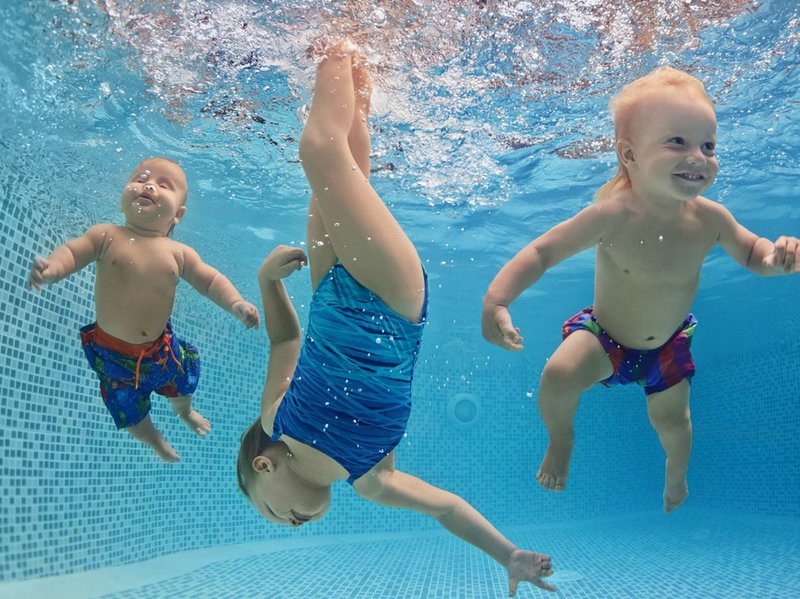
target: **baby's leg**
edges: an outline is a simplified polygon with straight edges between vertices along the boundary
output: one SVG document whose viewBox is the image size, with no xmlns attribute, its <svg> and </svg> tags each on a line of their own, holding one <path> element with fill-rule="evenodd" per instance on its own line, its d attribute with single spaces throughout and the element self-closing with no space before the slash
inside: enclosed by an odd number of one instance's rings
<svg viewBox="0 0 800 599">
<path fill-rule="evenodd" d="M 658 435 L 667 456 L 664 495 L 664 510 L 669 513 L 679 506 L 688 497 L 688 488 L 686 477 L 692 445 L 692 427 L 689 406 L 690 383 L 685 379 L 678 384 L 664 391 L 647 395 L 648 413 L 651 423 Z"/>
<path fill-rule="evenodd" d="M 137 424 L 126 429 L 133 437 L 153 448 L 161 459 L 166 462 L 176 462 L 180 460 L 179 456 L 171 446 L 154 426 L 148 413 L 146 417 Z"/>
<path fill-rule="evenodd" d="M 418 319 L 424 297 L 423 275 L 415 248 L 369 183 L 369 135 L 365 121 L 369 106 L 369 79 L 362 67 L 352 68 L 353 54 L 346 44 L 339 44 L 330 50 L 318 68 L 312 106 L 300 146 L 301 160 L 316 199 L 316 207 L 336 256 L 356 280 L 376 293 L 393 309 L 411 320 Z M 360 86 L 358 95 L 354 85 Z"/>
<path fill-rule="evenodd" d="M 170 398 L 173 411 L 184 421 L 189 428 L 199 436 L 204 437 L 211 429 L 209 421 L 193 409 L 191 403 L 192 399 L 191 396 L 177 396 L 179 397 Z"/>
<path fill-rule="evenodd" d="M 569 335 L 556 350 L 545 365 L 539 389 L 539 405 L 542 418 L 549 434 L 549 445 L 535 478 L 544 489 L 554 491 L 563 491 L 566 485 L 574 437 L 573 420 L 578 407 L 580 394 L 613 373 L 613 368 L 605 351 L 596 337 L 588 331 L 578 330 Z"/>
</svg>

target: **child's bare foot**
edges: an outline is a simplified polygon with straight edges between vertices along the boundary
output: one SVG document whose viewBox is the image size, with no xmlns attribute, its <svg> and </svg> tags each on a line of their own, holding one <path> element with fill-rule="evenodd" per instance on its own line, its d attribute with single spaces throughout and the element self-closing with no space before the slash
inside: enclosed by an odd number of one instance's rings
<svg viewBox="0 0 800 599">
<path fill-rule="evenodd" d="M 180 461 L 180 457 L 154 426 L 148 413 L 138 424 L 137 424 L 126 429 L 134 438 L 151 447 L 163 461 L 171 463 Z"/>
<path fill-rule="evenodd" d="M 670 513 L 682 504 L 688 496 L 688 486 L 685 474 L 675 473 L 670 474 L 669 462 L 667 459 L 666 466 L 665 484 L 663 496 L 664 504 L 664 512 Z"/>
<path fill-rule="evenodd" d="M 551 439 L 548 448 L 536 475 L 537 482 L 545 489 L 551 491 L 561 492 L 565 489 L 569 472 L 569 466 L 572 448 L 572 439 L 562 440 L 556 441 Z"/>
<path fill-rule="evenodd" d="M 179 414 L 180 418 L 184 421 L 189 428 L 199 436 L 202 437 L 209 433 L 211 429 L 210 422 L 195 410 L 191 409 L 187 414 Z"/>
<path fill-rule="evenodd" d="M 163 461 L 170 463 L 174 463 L 180 461 L 180 457 L 168 442 L 159 434 L 157 439 L 156 439 L 149 444 Z"/>
</svg>

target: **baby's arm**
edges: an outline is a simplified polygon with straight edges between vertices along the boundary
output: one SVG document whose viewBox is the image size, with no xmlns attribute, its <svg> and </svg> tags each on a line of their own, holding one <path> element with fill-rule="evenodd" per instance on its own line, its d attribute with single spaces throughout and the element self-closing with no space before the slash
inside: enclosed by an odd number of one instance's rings
<svg viewBox="0 0 800 599">
<path fill-rule="evenodd" d="M 729 255 L 741 265 L 762 276 L 773 276 L 796 273 L 800 273 L 800 241 L 796 237 L 784 236 L 779 237 L 774 243 L 765 238 L 759 237 L 736 221 L 732 214 L 722 205 L 709 201 L 709 207 L 717 220 L 719 231 L 719 244 Z"/>
<path fill-rule="evenodd" d="M 41 285 L 55 283 L 82 269 L 99 257 L 106 237 L 109 232 L 110 225 L 106 224 L 92 226 L 85 234 L 62 245 L 52 252 L 47 258 L 35 257 L 28 277 L 27 288 L 41 290 Z"/>
<path fill-rule="evenodd" d="M 367 475 L 356 481 L 355 489 L 362 497 L 380 505 L 410 509 L 430 515 L 453 534 L 479 548 L 508 570 L 509 596 L 515 595 L 519 581 L 528 581 L 541 588 L 554 592 L 556 588 L 541 579 L 552 574 L 551 560 L 549 556 L 518 549 L 472 506 L 459 496 L 431 485 L 416 477 L 393 469 L 388 469 Z"/>
<path fill-rule="evenodd" d="M 625 209 L 621 204 L 610 199 L 585 208 L 573 217 L 560 223 L 530 243 L 500 270 L 490 285 L 483 302 L 482 331 L 486 340 L 506 349 L 518 351 L 523 348 L 519 330 L 513 326 L 508 307 L 523 291 L 539 280 L 546 270 L 566 259 L 600 242 L 603 236 L 625 218 Z"/>
<path fill-rule="evenodd" d="M 243 299 L 232 283 L 216 269 L 203 262 L 198 253 L 193 249 L 185 245 L 181 245 L 183 256 L 183 269 L 181 275 L 193 288 L 233 315 L 243 323 L 247 328 L 258 327 L 259 323 L 259 315 L 256 307 Z"/>
<path fill-rule="evenodd" d="M 299 269 L 308 262 L 302 249 L 285 246 L 277 246 L 266 258 L 259 269 L 258 278 L 261 292 L 265 325 L 270 342 L 269 361 L 266 381 L 262 395 L 262 425 L 266 431 L 271 431 L 274 415 L 273 406 L 285 393 L 295 369 L 299 353 L 301 337 L 301 329 L 298 317 L 286 290 L 282 279 Z"/>
</svg>

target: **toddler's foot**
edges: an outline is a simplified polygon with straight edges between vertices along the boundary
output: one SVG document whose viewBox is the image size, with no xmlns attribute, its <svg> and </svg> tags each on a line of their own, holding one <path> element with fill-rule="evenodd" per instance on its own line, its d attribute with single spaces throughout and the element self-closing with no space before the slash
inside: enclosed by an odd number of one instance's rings
<svg viewBox="0 0 800 599">
<path fill-rule="evenodd" d="M 210 422 L 195 410 L 191 409 L 187 414 L 179 414 L 180 418 L 184 421 L 189 428 L 191 430 L 201 437 L 205 436 L 211 429 Z"/>
<path fill-rule="evenodd" d="M 572 441 L 555 443 L 552 439 L 549 444 L 548 448 L 536 475 L 537 482 L 545 489 L 551 491 L 561 492 L 565 489 L 569 472 L 569 464 L 571 456 L 572 446 Z"/>
<path fill-rule="evenodd" d="M 168 442 L 159 434 L 157 439 L 150 443 L 149 444 L 163 461 L 170 463 L 174 463 L 180 461 L 180 457 Z"/>
<path fill-rule="evenodd" d="M 666 469 L 665 486 L 663 495 L 664 505 L 664 512 L 670 513 L 682 504 L 688 496 L 688 485 L 686 479 L 685 473 L 676 475 L 670 473 L 669 464 L 667 459 Z"/>
</svg>

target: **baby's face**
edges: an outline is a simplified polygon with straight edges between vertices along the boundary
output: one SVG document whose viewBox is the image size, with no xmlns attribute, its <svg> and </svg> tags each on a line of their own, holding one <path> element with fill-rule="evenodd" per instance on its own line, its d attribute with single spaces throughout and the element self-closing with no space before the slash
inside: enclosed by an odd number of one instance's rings
<svg viewBox="0 0 800 599">
<path fill-rule="evenodd" d="M 133 225 L 147 231 L 158 231 L 166 233 L 173 225 L 178 223 L 184 214 L 187 189 L 186 177 L 183 171 L 178 165 L 164 159 L 149 159 L 142 162 L 132 173 L 121 197 L 121 208 L 126 217 L 126 224 Z"/>
<path fill-rule="evenodd" d="M 330 508 L 330 486 L 319 487 L 310 485 L 287 468 L 283 468 L 270 474 L 262 472 L 255 479 L 248 490 L 250 500 L 263 517 L 276 524 L 297 527 L 307 522 L 321 520 Z"/>
<path fill-rule="evenodd" d="M 639 109 L 630 139 L 633 160 L 628 167 L 634 191 L 669 200 L 691 200 L 709 188 L 717 175 L 718 165 L 715 155 L 716 133 L 716 117 L 712 106 L 708 100 L 696 94 L 681 92 L 669 92 L 654 97 Z"/>
</svg>

